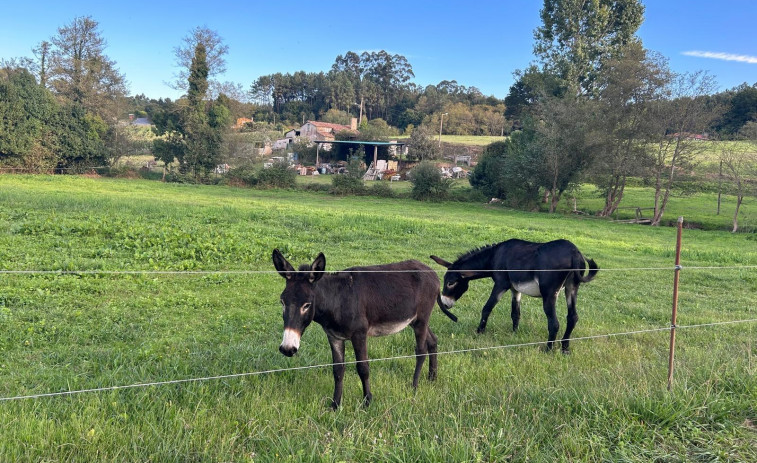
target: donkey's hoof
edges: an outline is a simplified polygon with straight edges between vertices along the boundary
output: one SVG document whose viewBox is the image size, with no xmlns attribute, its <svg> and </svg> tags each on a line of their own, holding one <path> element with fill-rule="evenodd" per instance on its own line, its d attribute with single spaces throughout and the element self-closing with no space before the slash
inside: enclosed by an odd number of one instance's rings
<svg viewBox="0 0 757 463">
<path fill-rule="evenodd" d="M 363 404 L 362 402 L 363 407 L 367 407 L 371 404 L 372 400 L 372 394 L 370 393 L 366 395 L 365 395 L 363 399 Z"/>
<path fill-rule="evenodd" d="M 483 334 L 485 332 L 486 328 L 486 327 L 479 326 L 476 331 L 477 334 Z"/>
<path fill-rule="evenodd" d="M 560 350 L 563 355 L 570 355 L 571 353 L 570 349 L 564 348 Z"/>
<path fill-rule="evenodd" d="M 437 377 L 437 372 L 435 371 L 429 371 L 428 378 L 429 381 L 435 381 Z"/>
</svg>

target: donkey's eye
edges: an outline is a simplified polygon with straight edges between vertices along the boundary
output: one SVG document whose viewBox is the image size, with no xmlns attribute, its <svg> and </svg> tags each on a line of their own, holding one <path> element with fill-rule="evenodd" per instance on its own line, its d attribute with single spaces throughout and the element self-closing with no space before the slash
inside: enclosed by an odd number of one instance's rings
<svg viewBox="0 0 757 463">
<path fill-rule="evenodd" d="M 454 288 L 452 287 L 456 286 L 457 282 L 449 282 L 445 285 L 449 288 Z"/>
<path fill-rule="evenodd" d="M 303 313 L 307 311 L 311 308 L 311 303 L 305 303 L 301 308 L 301 310 Z"/>
</svg>

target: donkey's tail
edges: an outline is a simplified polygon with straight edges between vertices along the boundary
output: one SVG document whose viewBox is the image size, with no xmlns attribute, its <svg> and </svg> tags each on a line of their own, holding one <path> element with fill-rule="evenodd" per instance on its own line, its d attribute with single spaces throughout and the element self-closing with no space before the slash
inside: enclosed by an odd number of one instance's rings
<svg viewBox="0 0 757 463">
<path fill-rule="evenodd" d="M 452 321 L 457 322 L 458 318 L 452 313 L 451 313 L 441 300 L 441 295 L 439 292 L 437 295 L 437 302 L 440 308 L 445 315 L 449 317 Z"/>
<path fill-rule="evenodd" d="M 589 269 L 588 275 L 584 276 L 584 269 L 575 271 L 576 280 L 583 283 L 587 283 L 593 280 L 596 276 L 599 270 L 598 266 L 593 259 L 589 259 L 585 261 L 588 265 Z M 576 268 L 583 268 L 584 266 L 584 260 L 582 255 Z"/>
</svg>

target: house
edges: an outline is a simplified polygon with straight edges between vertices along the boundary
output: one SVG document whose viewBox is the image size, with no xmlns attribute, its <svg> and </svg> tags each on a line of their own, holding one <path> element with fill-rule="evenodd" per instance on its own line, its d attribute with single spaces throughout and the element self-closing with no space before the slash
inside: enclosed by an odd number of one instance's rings
<svg viewBox="0 0 757 463">
<path fill-rule="evenodd" d="M 343 131 L 357 131 L 357 119 L 353 117 L 350 126 L 339 124 L 315 121 L 308 121 L 299 129 L 299 137 L 306 137 L 312 141 L 334 141 L 336 133 Z"/>
<path fill-rule="evenodd" d="M 337 133 L 343 131 L 350 131 L 357 132 L 357 118 L 352 118 L 350 126 L 339 124 L 316 121 L 308 121 L 298 129 L 293 129 L 285 133 L 284 138 L 274 141 L 273 149 L 284 149 L 293 143 L 298 139 L 305 138 L 312 142 L 318 141 L 323 142 L 334 141 Z M 323 149 L 330 150 L 330 144 L 327 144 Z"/>
</svg>

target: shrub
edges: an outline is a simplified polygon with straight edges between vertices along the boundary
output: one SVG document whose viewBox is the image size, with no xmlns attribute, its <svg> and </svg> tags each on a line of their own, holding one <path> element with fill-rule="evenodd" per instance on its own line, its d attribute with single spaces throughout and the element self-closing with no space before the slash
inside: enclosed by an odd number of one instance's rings
<svg viewBox="0 0 757 463">
<path fill-rule="evenodd" d="M 332 175 L 332 185 L 330 191 L 332 194 L 343 195 L 356 194 L 354 195 L 364 194 L 366 189 L 362 178 L 350 175 Z"/>
<path fill-rule="evenodd" d="M 386 181 L 378 181 L 373 184 L 370 189 L 370 194 L 374 196 L 382 197 L 387 198 L 395 197 L 395 193 Z"/>
<path fill-rule="evenodd" d="M 410 181 L 413 185 L 411 193 L 412 198 L 423 201 L 426 200 L 441 200 L 447 198 L 452 185 L 452 180 L 443 178 L 439 169 L 433 163 L 425 161 L 421 163 L 410 172 Z"/>
<path fill-rule="evenodd" d="M 247 186 L 253 186 L 258 183 L 257 172 L 251 165 L 244 165 L 230 169 L 226 175 L 226 184 L 238 186 L 240 185 Z"/>
<path fill-rule="evenodd" d="M 538 204 L 539 194 L 539 173 L 538 168 L 544 163 L 535 147 L 534 137 L 532 133 L 521 131 L 512 134 L 508 140 L 500 142 L 495 142 L 487 146 L 470 176 L 469 181 L 472 187 L 487 198 L 496 198 L 504 200 L 506 205 L 527 209 L 533 209 Z"/>
<path fill-rule="evenodd" d="M 289 168 L 288 164 L 284 162 L 280 162 L 274 164 L 270 167 L 258 171 L 257 178 L 257 185 L 261 187 L 288 188 L 294 188 L 296 185 L 297 172 Z"/>
</svg>

